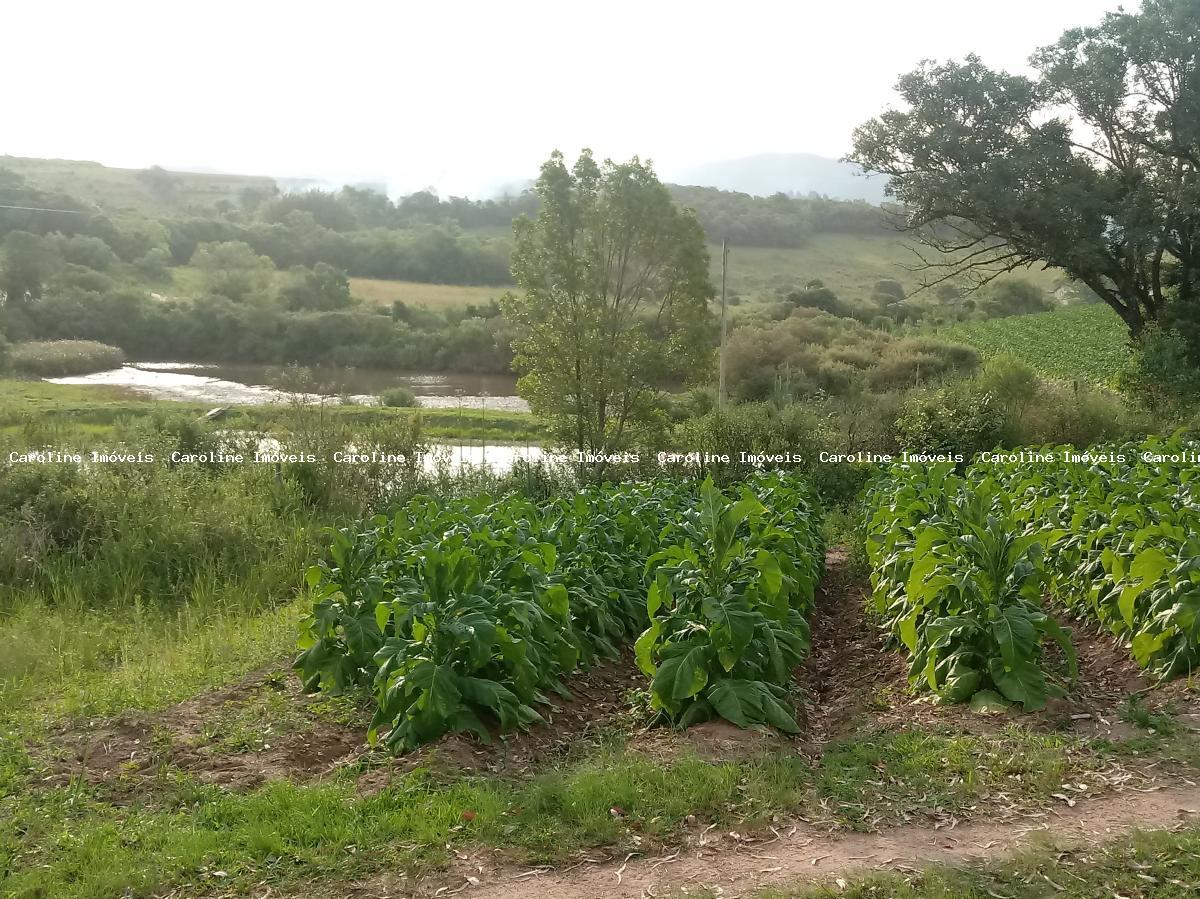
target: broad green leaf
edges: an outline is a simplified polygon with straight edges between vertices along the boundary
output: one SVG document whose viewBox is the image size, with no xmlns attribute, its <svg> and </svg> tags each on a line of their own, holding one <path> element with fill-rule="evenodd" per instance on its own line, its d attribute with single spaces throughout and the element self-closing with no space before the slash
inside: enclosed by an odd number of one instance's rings
<svg viewBox="0 0 1200 899">
<path fill-rule="evenodd" d="M 969 706 L 971 711 L 980 714 L 992 715 L 1005 713 L 1009 707 L 1009 703 L 997 693 L 991 690 L 983 690 L 976 693 L 972 698 Z"/>
<path fill-rule="evenodd" d="M 694 696 L 703 689 L 708 680 L 704 647 L 694 647 L 684 652 L 662 660 L 652 683 L 652 690 L 670 700 L 682 700 Z"/>
<path fill-rule="evenodd" d="M 659 621 L 653 620 L 649 627 L 641 634 L 635 643 L 635 657 L 640 670 L 648 676 L 653 677 L 657 670 L 653 660 L 653 651 L 661 633 L 661 626 Z"/>
</svg>

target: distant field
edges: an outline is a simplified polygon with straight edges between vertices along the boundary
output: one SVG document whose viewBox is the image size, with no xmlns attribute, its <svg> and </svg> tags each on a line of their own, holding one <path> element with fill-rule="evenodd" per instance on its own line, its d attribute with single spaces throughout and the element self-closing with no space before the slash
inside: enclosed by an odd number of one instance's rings
<svg viewBox="0 0 1200 899">
<path fill-rule="evenodd" d="M 870 294 L 875 283 L 883 279 L 897 279 L 910 291 L 919 285 L 919 275 L 904 269 L 917 261 L 901 236 L 826 234 L 814 236 L 807 246 L 796 249 L 749 247 L 731 247 L 726 289 L 746 301 L 771 298 L 776 289 L 790 290 L 812 279 L 819 279 L 839 296 L 846 299 L 864 298 Z M 1052 293 L 1064 280 L 1060 273 L 1035 268 L 1008 276 L 1026 279 Z M 720 243 L 709 245 L 713 283 L 719 291 L 721 272 Z"/>
<path fill-rule="evenodd" d="M 1082 378 L 1098 385 L 1110 385 L 1128 357 L 1128 331 L 1120 319 L 1108 306 L 1096 304 L 1076 306 L 1034 315 L 1016 316 L 961 324 L 936 330 L 938 337 L 975 346 L 985 357 L 1006 353 L 1018 357 L 1046 376 L 1065 379 Z"/>
<path fill-rule="evenodd" d="M 53 160 L 0 156 L 0 167 L 16 172 L 38 187 L 65 193 L 86 202 L 90 201 L 110 210 L 157 214 L 192 207 L 211 207 L 222 199 L 236 203 L 242 190 L 248 187 L 268 189 L 274 184 L 273 178 L 239 175 L 172 172 L 175 182 L 174 194 L 168 198 L 156 195 L 138 176 L 139 170 L 107 167 L 95 162 L 67 160 Z"/>
<path fill-rule="evenodd" d="M 451 285 L 359 278 L 350 278 L 351 294 L 373 305 L 388 306 L 398 300 L 415 307 L 420 307 L 436 311 L 464 306 L 468 304 L 485 305 L 492 299 L 498 299 L 510 288 Z"/>
<path fill-rule="evenodd" d="M 351 295 L 370 305 L 388 307 L 395 301 L 399 300 L 411 306 L 437 311 L 464 307 L 469 304 L 485 305 L 492 299 L 499 299 L 510 287 L 450 285 L 363 278 L 350 278 Z M 169 288 L 156 287 L 151 289 L 175 296 L 196 296 L 204 293 L 203 279 L 199 270 L 189 266 L 178 266 L 171 269 L 172 283 Z"/>
</svg>

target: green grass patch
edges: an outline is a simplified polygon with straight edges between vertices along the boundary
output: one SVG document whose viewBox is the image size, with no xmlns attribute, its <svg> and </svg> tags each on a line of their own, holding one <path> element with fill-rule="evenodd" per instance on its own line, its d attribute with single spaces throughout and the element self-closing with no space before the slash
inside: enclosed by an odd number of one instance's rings
<svg viewBox="0 0 1200 899">
<path fill-rule="evenodd" d="M 1034 734 L 1013 726 L 997 734 L 987 736 L 932 732 L 918 729 L 866 732 L 828 747 L 815 774 L 814 788 L 818 796 L 828 801 L 829 810 L 837 823 L 856 829 L 871 829 L 884 821 L 904 819 L 907 814 L 920 810 L 961 811 L 977 803 L 982 796 L 1000 789 L 1033 801 L 1044 799 L 1058 789 L 1073 765 L 1067 752 L 1074 746 L 1062 737 Z"/>
<path fill-rule="evenodd" d="M 139 174 L 142 170 L 108 167 L 96 162 L 58 159 L 46 159 L 0 156 L 0 167 L 16 172 L 38 187 L 63 193 L 84 201 L 93 202 L 112 211 L 128 210 L 150 215 L 159 215 L 192 207 L 211 208 L 222 199 L 237 204 L 242 190 L 250 187 L 269 192 L 275 185 L 272 178 L 230 174 L 171 172 L 174 188 L 169 197 L 155 193 Z"/>
<path fill-rule="evenodd" d="M 124 361 L 124 354 L 121 349 L 93 341 L 68 340 L 21 342 L 11 347 L 10 362 L 13 369 L 20 373 L 36 377 L 56 377 L 78 375 L 120 367 Z"/>
<path fill-rule="evenodd" d="M 204 405 L 152 399 L 127 389 L 87 385 L 58 385 L 40 381 L 0 379 L 0 435 L 6 435 L 10 442 L 28 446 L 59 445 L 78 427 L 88 436 L 102 436 L 123 419 L 134 419 L 161 414 L 185 414 L 200 418 L 212 408 L 211 404 Z M 526 443 L 539 443 L 545 436 L 544 428 L 530 413 L 493 410 L 418 409 L 372 406 L 332 405 L 325 407 L 324 414 L 351 424 L 372 424 L 419 416 L 423 435 L 429 439 Z M 223 427 L 270 431 L 280 428 L 296 414 L 287 405 L 233 406 L 222 420 Z"/>
<path fill-rule="evenodd" d="M 446 843 L 463 846 L 477 843 L 507 849 L 529 862 L 560 860 L 585 847 L 668 837 L 691 814 L 722 824 L 769 812 L 795 800 L 807 777 L 807 765 L 798 757 L 715 764 L 689 756 L 665 765 L 638 753 L 609 749 L 565 769 L 524 782 L 476 779 L 441 785 L 422 770 L 405 776 L 374 797 L 358 797 L 348 777 L 319 785 L 273 784 L 250 794 L 232 794 L 179 778 L 168 781 L 166 793 L 151 804 L 117 807 L 102 803 L 80 786 L 7 796 L 0 840 L 0 887 L 13 896 L 91 897 L 112 895 L 147 896 L 173 887 L 210 885 L 241 892 L 259 883 L 283 886 L 347 880 L 383 871 L 426 871 L 446 863 Z"/>
<path fill-rule="evenodd" d="M 978 803 L 984 793 L 1003 786 L 1015 798 L 1038 799 L 1064 776 L 1062 746 L 1053 739 L 1013 730 L 987 738 L 911 731 L 863 735 L 832 746 L 816 766 L 789 750 L 737 761 L 713 762 L 685 754 L 666 762 L 610 742 L 530 779 L 482 778 L 440 779 L 424 768 L 402 776 L 376 796 L 362 797 L 355 792 L 352 768 L 321 784 L 274 783 L 248 794 L 233 794 L 166 772 L 130 806 L 114 807 L 98 800 L 99 793 L 78 786 L 34 792 L 10 789 L 0 830 L 0 847 L 8 847 L 6 889 L 16 896 L 145 896 L 166 890 L 211 885 L 238 892 L 260 882 L 285 888 L 303 883 L 338 883 L 382 872 L 429 873 L 448 862 L 446 847 L 484 846 L 506 850 L 520 864 L 558 863 L 588 848 L 645 849 L 677 839 L 682 827 L 707 825 L 763 830 L 774 815 L 825 808 L 844 826 L 901 820 L 924 811 L 951 812 Z M 9 767 L 19 771 L 23 762 L 14 757 Z"/>
<path fill-rule="evenodd" d="M 727 291 L 748 300 L 801 287 L 810 280 L 819 279 L 843 300 L 867 299 L 880 279 L 899 280 L 909 292 L 917 290 L 921 275 L 908 269 L 918 260 L 908 248 L 912 241 L 901 235 L 814 234 L 803 248 L 731 247 L 727 277 Z M 1019 271 L 1010 276 L 1032 282 L 1048 292 L 1055 291 L 1065 280 L 1062 275 L 1052 270 L 1031 269 Z M 721 275 L 721 252 L 719 242 L 709 245 L 712 282 L 719 287 Z"/>
</svg>

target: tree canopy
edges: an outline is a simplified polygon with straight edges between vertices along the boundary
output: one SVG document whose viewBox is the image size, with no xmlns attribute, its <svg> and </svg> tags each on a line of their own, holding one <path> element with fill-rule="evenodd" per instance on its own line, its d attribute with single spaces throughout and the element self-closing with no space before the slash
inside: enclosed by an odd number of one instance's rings
<svg viewBox="0 0 1200 899">
<path fill-rule="evenodd" d="M 513 277 L 522 292 L 505 297 L 505 313 L 520 330 L 514 366 L 525 373 L 517 386 L 536 412 L 546 417 L 559 441 L 580 450 L 605 454 L 626 444 L 634 430 L 654 417 L 655 385 L 689 376 L 711 359 L 708 260 L 702 229 L 692 212 L 678 209 L 650 166 L 637 160 L 599 165 L 585 150 L 570 170 L 557 152 L 543 165 L 536 189 L 541 204 L 536 219 L 519 219 L 514 225 Z"/>
<path fill-rule="evenodd" d="M 962 62 L 928 63 L 899 79 L 898 89 L 906 108 L 889 110 L 856 130 L 852 159 L 868 170 L 890 175 L 889 192 L 905 206 L 903 223 L 936 252 L 921 255 L 929 284 L 970 273 L 980 285 L 1003 271 L 1038 263 L 1059 268 L 1088 286 L 1123 319 L 1134 337 L 1153 321 L 1196 318 L 1200 240 L 1200 6 L 1195 0 L 1145 0 L 1141 11 L 1109 13 L 1098 26 L 1072 29 L 1031 57 L 1037 76 L 1030 78 L 993 70 L 973 55 Z"/>
</svg>

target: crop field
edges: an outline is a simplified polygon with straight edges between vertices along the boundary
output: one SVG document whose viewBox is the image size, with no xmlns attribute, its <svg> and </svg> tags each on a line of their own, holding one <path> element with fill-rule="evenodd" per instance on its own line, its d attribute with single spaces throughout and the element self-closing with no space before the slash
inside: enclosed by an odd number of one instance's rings
<svg viewBox="0 0 1200 899">
<path fill-rule="evenodd" d="M 961 324 L 936 330 L 939 338 L 972 345 L 986 356 L 1012 354 L 1046 377 L 1068 380 L 1080 378 L 1101 386 L 1110 385 L 1125 363 L 1128 355 L 1128 332 L 1120 318 L 1105 304 L 1087 304 L 1031 315 L 1006 317 Z"/>
<path fill-rule="evenodd" d="M 947 701 L 970 701 L 979 708 L 1018 702 L 1026 709 L 1042 708 L 1049 696 L 1065 697 L 1077 672 L 1076 654 L 1065 629 L 1042 601 L 1045 595 L 1116 636 L 1140 666 L 1163 678 L 1194 671 L 1200 659 L 1200 454 L 1195 443 L 1176 438 L 1098 448 L 1086 456 L 1067 446 L 1032 449 L 1043 459 L 980 462 L 959 476 L 950 462 L 928 466 L 898 466 L 872 488 L 868 543 L 876 610 L 894 640 L 908 652 L 911 683 L 930 689 Z M 1060 649 L 1059 661 L 1051 666 L 1045 649 L 1051 641 Z"/>
<path fill-rule="evenodd" d="M 372 686 L 376 708 L 370 735 L 386 732 L 387 746 L 406 751 L 451 731 L 468 731 L 488 740 L 487 717 L 507 731 L 544 720 L 537 710 L 577 667 L 619 655 L 619 647 L 636 637 L 636 662 L 650 681 L 651 706 L 683 725 L 719 716 L 737 725 L 770 724 L 790 733 L 799 731 L 785 686 L 810 644 L 806 617 L 823 564 L 819 517 L 801 483 L 780 475 L 759 478 L 733 500 L 707 482 L 696 489 L 667 483 L 590 489 L 541 509 L 525 498 L 483 499 L 450 510 L 420 496 L 390 519 L 376 519 L 367 530 L 341 530 L 334 536 L 330 560 L 308 571 L 317 602 L 302 626 L 304 651 L 295 663 L 308 688 L 340 692 L 355 684 Z"/>
<path fill-rule="evenodd" d="M 19 509 L 53 544 L 32 546 L 43 564 L 0 556 L 15 573 L 0 602 L 0 886 L 14 896 L 300 895 L 435 896 L 474 885 L 457 867 L 464 857 L 489 859 L 467 869 L 484 896 L 670 895 L 680 846 L 702 838 L 714 865 L 748 897 L 770 884 L 840 876 L 849 895 L 902 895 L 911 866 L 858 883 L 856 857 L 890 858 L 899 839 L 924 861 L 960 861 L 941 850 L 949 820 L 964 843 L 1017 848 L 1011 822 L 1042 819 L 1051 835 L 1077 836 L 1092 812 L 1098 864 L 1068 881 L 1060 854 L 1023 863 L 1080 887 L 1125 882 L 1119 860 L 1194 847 L 1194 827 L 1133 848 L 1118 840 L 1136 826 L 1173 827 L 1178 806 L 1195 806 L 1198 757 L 1183 706 L 1117 690 L 1081 694 L 1071 676 L 1128 641 L 1154 674 L 1193 665 L 1195 517 L 1194 466 L 1168 477 L 1140 463 L 1083 463 L 1040 481 L 1014 467 L 891 469 L 872 488 L 871 548 L 878 615 L 863 604 L 863 576 L 828 539 L 845 540 L 798 472 L 761 473 L 734 485 L 663 478 L 558 491 L 469 484 L 403 497 L 380 514 L 343 521 L 296 502 L 294 481 L 274 485 L 269 469 L 4 470 L 3 510 Z M 1028 868 L 921 873 L 922 884 L 977 882 L 1001 896 L 1030 877 Z M 1111 645 L 1056 625 L 1067 609 L 1111 630 Z M 1002 727 L 962 723 L 969 710 L 922 701 L 930 691 L 1002 718 Z M 1121 478 L 1130 482 L 1109 532 L 1101 501 Z M 1086 566 L 1106 571 L 1094 596 L 1072 592 Z M 1065 518 L 1103 536 L 1077 548 L 1062 531 Z M 1038 708 L 1060 694 L 1082 720 Z M 72 515 L 61 535 L 41 528 L 62 509 Z M 5 528 L 24 535 L 22 518 L 5 515 Z M 172 518 L 187 485 L 187 518 Z M 1135 514 L 1138 489 L 1153 516 Z M 1120 738 L 1098 720 L 1132 728 Z"/>
</svg>

